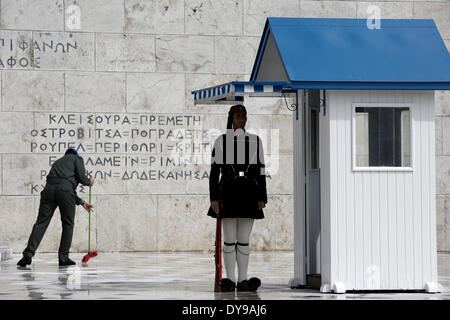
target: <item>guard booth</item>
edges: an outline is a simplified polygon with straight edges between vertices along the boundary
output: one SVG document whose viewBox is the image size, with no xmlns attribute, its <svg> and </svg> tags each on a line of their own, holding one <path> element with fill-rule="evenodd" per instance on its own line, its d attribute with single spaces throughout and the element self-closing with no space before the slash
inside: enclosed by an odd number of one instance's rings
<svg viewBox="0 0 450 320">
<path fill-rule="evenodd" d="M 263 33 L 249 82 L 233 82 L 193 91 L 195 104 L 227 104 L 241 102 L 247 97 L 293 95 L 296 108 L 292 113 L 294 138 L 294 223 L 295 269 L 289 284 L 292 288 L 308 286 L 320 288 L 321 292 L 341 293 L 357 290 L 424 290 L 428 292 L 440 292 L 437 271 L 435 173 L 435 135 L 434 90 L 450 90 L 450 56 L 433 20 L 380 19 L 380 29 L 372 29 L 365 19 L 281 18 L 268 18 Z"/>
</svg>

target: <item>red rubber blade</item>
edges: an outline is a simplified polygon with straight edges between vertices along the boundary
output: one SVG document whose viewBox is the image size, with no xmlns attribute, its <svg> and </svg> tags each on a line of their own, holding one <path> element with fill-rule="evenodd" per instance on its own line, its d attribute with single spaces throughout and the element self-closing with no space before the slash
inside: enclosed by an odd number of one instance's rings
<svg viewBox="0 0 450 320">
<path fill-rule="evenodd" d="M 95 251 L 91 252 L 90 252 L 83 257 L 82 262 L 83 263 L 87 263 L 89 259 L 97 256 L 99 254 Z"/>
</svg>

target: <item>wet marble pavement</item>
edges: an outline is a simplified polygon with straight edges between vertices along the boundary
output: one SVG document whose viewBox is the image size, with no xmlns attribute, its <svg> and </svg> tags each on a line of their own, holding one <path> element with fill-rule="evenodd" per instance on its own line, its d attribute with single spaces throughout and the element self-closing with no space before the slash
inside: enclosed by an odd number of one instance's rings
<svg viewBox="0 0 450 320">
<path fill-rule="evenodd" d="M 438 254 L 439 283 L 443 286 L 443 292 L 434 294 L 420 293 L 349 293 L 343 294 L 321 293 L 317 290 L 309 289 L 292 289 L 287 285 L 294 271 L 293 252 L 251 252 L 248 277 L 256 276 L 262 279 L 262 285 L 256 293 L 213 293 L 214 271 L 212 253 L 187 252 L 157 253 L 139 252 L 141 253 L 99 253 L 99 256 L 91 259 L 87 266 L 82 266 L 81 261 L 84 254 L 72 254 L 71 258 L 77 262 L 77 266 L 59 267 L 57 261 L 57 255 L 52 253 L 39 253 L 34 257 L 32 265 L 22 269 L 15 265 L 21 256 L 15 253 L 11 259 L 0 263 L 0 300 L 23 299 L 152 299 L 178 299 L 201 300 L 223 299 L 228 300 L 250 300 L 331 299 L 450 299 L 450 255 Z"/>
</svg>

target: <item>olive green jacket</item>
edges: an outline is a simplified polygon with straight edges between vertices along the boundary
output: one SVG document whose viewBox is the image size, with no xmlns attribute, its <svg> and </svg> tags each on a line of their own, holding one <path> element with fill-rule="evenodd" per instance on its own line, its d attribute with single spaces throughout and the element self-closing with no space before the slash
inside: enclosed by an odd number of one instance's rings
<svg viewBox="0 0 450 320">
<path fill-rule="evenodd" d="M 58 182 L 58 181 L 62 182 L 66 181 L 66 182 L 71 184 L 75 194 L 76 204 L 80 205 L 84 203 L 82 199 L 77 196 L 76 190 L 79 184 L 86 186 L 92 186 L 91 182 L 87 175 L 86 176 L 86 171 L 83 158 L 74 154 L 65 155 L 54 162 L 48 175 L 47 176 L 47 183 Z"/>
</svg>

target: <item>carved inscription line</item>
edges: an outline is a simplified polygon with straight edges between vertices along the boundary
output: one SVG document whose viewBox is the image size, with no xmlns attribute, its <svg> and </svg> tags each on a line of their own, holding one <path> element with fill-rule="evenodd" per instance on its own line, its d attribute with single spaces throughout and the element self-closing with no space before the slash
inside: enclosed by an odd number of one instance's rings
<svg viewBox="0 0 450 320">
<path fill-rule="evenodd" d="M 26 56 L 14 56 L 12 55 L 4 57 L 0 56 L 0 67 L 4 69 L 9 67 L 11 69 L 17 66 L 24 68 L 29 66 L 35 68 L 40 68 L 40 58 L 37 54 L 40 52 L 45 53 L 53 52 L 54 53 L 70 53 L 70 49 L 77 50 L 78 46 L 76 41 L 73 43 L 68 42 L 64 43 L 52 40 L 48 41 L 42 41 L 42 44 L 36 40 L 28 42 L 27 40 L 23 39 L 21 40 L 0 38 L 0 50 L 4 51 L 9 49 L 10 52 L 18 52 Z M 29 50 L 33 49 L 32 55 L 29 57 L 29 53 L 25 53 L 27 49 Z"/>
<path fill-rule="evenodd" d="M 92 175 L 95 179 L 105 182 L 114 179 L 122 181 L 188 181 L 209 179 L 209 169 L 196 169 L 200 165 L 206 162 L 204 157 L 210 158 L 212 141 L 216 138 L 210 135 L 209 130 L 203 130 L 201 116 L 195 115 L 160 115 L 138 114 L 129 115 L 119 114 L 56 114 L 50 113 L 43 128 L 35 128 L 30 131 L 32 139 L 30 143 L 30 152 L 35 154 L 48 153 L 62 153 L 68 148 L 74 148 L 83 153 L 88 174 Z M 40 170 L 40 183 L 31 184 L 31 194 L 36 194 L 45 184 L 45 179 L 50 168 Z M 60 156 L 49 155 L 49 168 Z M 80 187 L 79 191 L 83 193 L 85 189 Z"/>
</svg>

